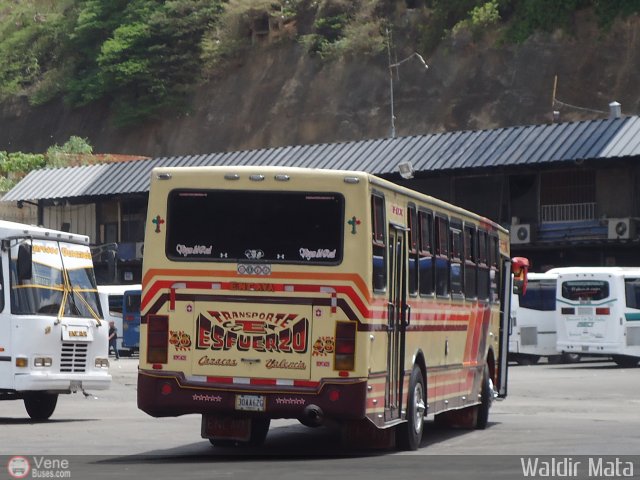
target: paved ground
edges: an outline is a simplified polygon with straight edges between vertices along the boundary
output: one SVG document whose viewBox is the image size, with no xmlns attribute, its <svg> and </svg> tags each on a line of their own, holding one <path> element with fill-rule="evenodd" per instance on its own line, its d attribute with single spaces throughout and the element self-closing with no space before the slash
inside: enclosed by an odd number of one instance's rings
<svg viewBox="0 0 640 480">
<path fill-rule="evenodd" d="M 226 465 L 226 476 L 241 478 L 243 473 L 258 477 L 266 472 L 260 462 L 271 458 L 270 466 L 279 478 L 287 478 L 291 468 L 303 468 L 307 474 L 305 478 L 319 478 L 335 470 L 339 473 L 350 472 L 355 478 L 368 473 L 377 479 L 385 470 L 384 465 L 402 467 L 404 477 L 418 476 L 428 455 L 438 479 L 464 474 L 465 464 L 473 472 L 478 463 L 466 455 L 482 455 L 484 464 L 495 462 L 500 466 L 502 455 L 525 457 L 548 455 L 576 458 L 580 456 L 640 455 L 640 368 L 622 369 L 609 362 L 588 361 L 567 365 L 512 366 L 509 371 L 509 396 L 505 401 L 493 403 L 488 429 L 481 431 L 438 429 L 430 419 L 420 450 L 413 452 L 391 451 L 360 453 L 342 451 L 338 445 L 336 432 L 326 428 L 310 429 L 295 421 L 283 420 L 274 421 L 265 445 L 259 450 L 242 451 L 215 448 L 200 437 L 200 417 L 193 415 L 174 418 L 154 419 L 136 408 L 136 380 L 137 358 L 112 361 L 113 384 L 111 389 L 86 398 L 80 394 L 60 397 L 56 411 L 49 422 L 34 423 L 29 420 L 21 401 L 0 402 L 0 455 L 72 457 L 79 455 L 100 457 L 83 457 L 83 467 L 77 466 L 73 478 L 83 478 L 82 474 L 106 471 L 111 477 L 120 467 L 131 474 L 141 468 L 161 478 L 188 463 L 190 472 L 210 471 L 208 463 L 213 459 Z M 460 455 L 457 470 L 450 467 L 445 455 Z M 485 466 L 492 476 L 510 469 Z M 520 459 L 508 456 L 512 468 L 520 468 Z M 311 459 L 303 466 L 297 462 L 302 459 Z M 5 471 L 0 462 L 0 480 Z M 637 466 L 636 478 L 640 478 L 640 466 Z"/>
</svg>

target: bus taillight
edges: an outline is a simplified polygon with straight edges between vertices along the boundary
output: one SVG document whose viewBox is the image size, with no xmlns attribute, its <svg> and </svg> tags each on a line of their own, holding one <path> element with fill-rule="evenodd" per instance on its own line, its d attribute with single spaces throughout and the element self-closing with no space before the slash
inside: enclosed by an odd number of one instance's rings
<svg viewBox="0 0 640 480">
<path fill-rule="evenodd" d="M 598 315 L 610 315 L 610 308 L 608 307 L 599 307 L 595 309 L 595 314 Z"/>
<path fill-rule="evenodd" d="M 356 328 L 356 322 L 337 322 L 336 327 L 335 355 L 334 366 L 335 370 L 353 370 L 355 365 L 355 350 Z"/>
<path fill-rule="evenodd" d="M 169 342 L 168 333 L 168 316 L 154 315 L 149 315 L 147 325 L 147 362 L 153 364 L 161 363 L 166 365 L 168 357 L 168 346 Z"/>
<path fill-rule="evenodd" d="M 567 307 L 562 307 L 561 310 L 561 314 L 568 315 L 575 315 L 575 308 Z"/>
</svg>

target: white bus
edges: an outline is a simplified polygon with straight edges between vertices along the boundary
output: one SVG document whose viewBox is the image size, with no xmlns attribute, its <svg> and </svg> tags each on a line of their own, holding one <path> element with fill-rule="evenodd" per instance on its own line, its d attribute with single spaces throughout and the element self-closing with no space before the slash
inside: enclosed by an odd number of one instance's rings
<svg viewBox="0 0 640 480">
<path fill-rule="evenodd" d="M 560 356 L 556 348 L 556 285 L 557 273 L 527 273 L 528 282 L 525 293 L 513 293 L 511 304 L 511 328 L 509 344 L 509 358 L 521 365 L 529 365 L 536 364 L 543 357 L 547 357 L 550 362 L 558 361 Z"/>
<path fill-rule="evenodd" d="M 49 418 L 55 410 L 59 394 L 88 390 L 108 389 L 111 380 L 108 370 L 107 340 L 108 324 L 102 320 L 88 237 L 69 233 L 4 221 L 0 222 L 0 400 L 22 399 L 30 418 L 41 420 Z"/>
<path fill-rule="evenodd" d="M 640 267 L 571 267 L 553 270 L 558 272 L 557 291 L 557 349 L 562 352 L 612 357 L 619 366 L 630 367 L 637 365 L 640 360 Z"/>
<path fill-rule="evenodd" d="M 135 336 L 139 340 L 139 318 L 136 326 L 130 326 L 130 322 L 125 322 L 123 319 L 125 293 L 136 290 L 141 290 L 141 284 L 134 285 L 98 285 L 98 293 L 102 311 L 106 322 L 113 321 L 117 331 L 117 348 L 120 355 L 126 356 L 130 356 L 138 352 L 139 341 L 134 343 L 127 341 L 128 328 L 135 328 Z"/>
</svg>

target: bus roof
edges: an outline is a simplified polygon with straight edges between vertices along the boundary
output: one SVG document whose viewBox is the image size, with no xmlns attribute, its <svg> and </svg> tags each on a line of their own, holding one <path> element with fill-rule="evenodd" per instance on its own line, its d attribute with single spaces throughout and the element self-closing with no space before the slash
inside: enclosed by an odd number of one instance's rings
<svg viewBox="0 0 640 480">
<path fill-rule="evenodd" d="M 217 173 L 224 177 L 236 174 L 239 176 L 227 178 L 237 180 L 241 175 L 254 175 L 267 174 L 271 176 L 282 175 L 290 178 L 294 176 L 311 176 L 316 177 L 323 176 L 327 178 L 336 177 L 342 177 L 346 183 L 350 180 L 354 183 L 365 182 L 420 200 L 422 196 L 429 198 L 429 202 L 441 208 L 486 224 L 506 234 L 508 230 L 492 220 L 424 193 L 410 189 L 363 171 L 304 168 L 300 167 L 268 166 L 200 166 L 196 167 L 155 167 L 151 173 L 157 177 L 161 174 L 175 174 L 180 175 L 192 173 Z"/>
<path fill-rule="evenodd" d="M 130 284 L 128 285 L 97 285 L 98 292 L 110 295 L 111 294 L 122 294 L 127 291 L 134 290 L 141 290 L 141 284 Z"/>
<path fill-rule="evenodd" d="M 23 224 L 4 220 L 0 220 L 0 237 L 32 237 L 41 239 L 65 241 L 69 242 L 86 244 L 88 245 L 90 241 L 88 236 L 46 228 L 34 225 Z"/>
<path fill-rule="evenodd" d="M 640 275 L 640 267 L 624 267 L 620 266 L 602 267 L 586 267 L 583 266 L 579 267 L 563 267 L 551 269 L 546 273 L 555 273 L 559 275 L 568 274 L 607 274 L 617 276 L 636 275 Z"/>
</svg>

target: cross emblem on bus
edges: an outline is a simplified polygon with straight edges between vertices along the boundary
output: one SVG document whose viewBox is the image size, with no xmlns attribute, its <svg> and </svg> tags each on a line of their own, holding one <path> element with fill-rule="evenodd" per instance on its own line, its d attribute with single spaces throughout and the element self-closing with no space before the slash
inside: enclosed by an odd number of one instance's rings
<svg viewBox="0 0 640 480">
<path fill-rule="evenodd" d="M 361 221 L 354 216 L 353 215 L 352 219 L 347 222 L 352 227 L 351 234 L 356 234 L 356 226 L 361 224 Z"/>
<path fill-rule="evenodd" d="M 157 233 L 161 233 L 160 226 L 165 223 L 164 219 L 162 219 L 159 215 L 154 218 L 153 217 L 152 224 L 153 222 L 156 226 L 155 231 Z"/>
</svg>

